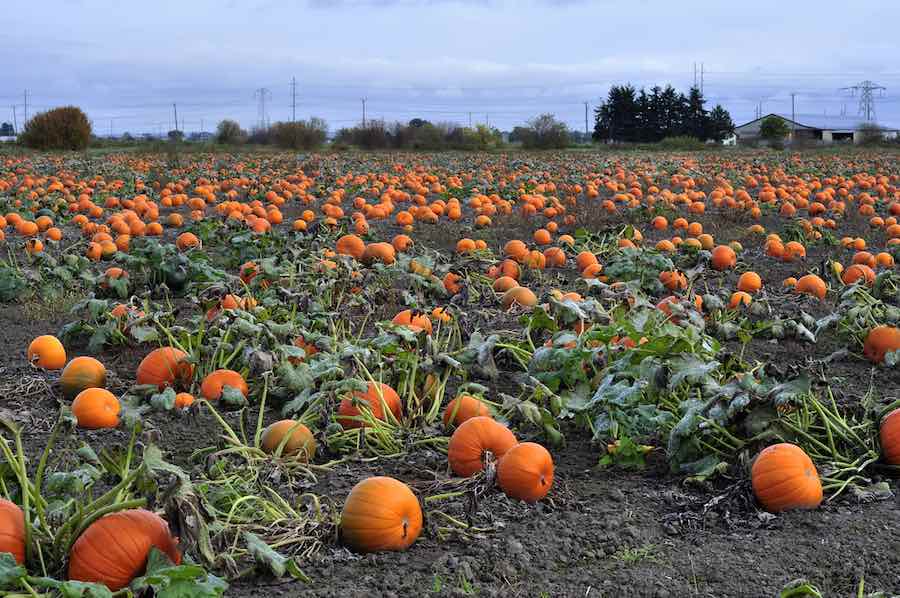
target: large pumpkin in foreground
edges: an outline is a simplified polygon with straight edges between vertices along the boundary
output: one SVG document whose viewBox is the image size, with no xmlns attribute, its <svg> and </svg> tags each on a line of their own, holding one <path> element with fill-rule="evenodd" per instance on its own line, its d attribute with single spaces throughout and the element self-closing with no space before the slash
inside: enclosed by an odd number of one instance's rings
<svg viewBox="0 0 900 598">
<path fill-rule="evenodd" d="M 113 592 L 126 586 L 136 577 L 144 573 L 151 546 L 166 554 L 176 565 L 181 563 L 181 555 L 177 547 L 177 540 L 171 536 L 167 522 L 154 513 L 143 509 L 132 509 L 109 514 L 99 519 L 89 526 L 74 543 L 70 552 L 68 575 L 70 580 L 105 584 Z"/>
<path fill-rule="evenodd" d="M 485 453 L 490 452 L 496 459 L 500 459 L 510 449 L 518 443 L 514 434 L 504 425 L 487 416 L 477 416 L 467 420 L 460 425 L 451 437 L 448 447 L 448 460 L 452 470 L 460 477 L 469 477 L 483 469 Z"/>
<path fill-rule="evenodd" d="M 162 347 L 151 352 L 142 360 L 137 369 L 136 380 L 138 385 L 156 385 L 161 391 L 170 386 L 188 383 L 193 375 L 193 365 L 189 363 L 187 354 L 180 350 L 172 347 Z"/>
<path fill-rule="evenodd" d="M 766 510 L 775 513 L 792 509 L 814 509 L 820 505 L 823 495 L 822 486 L 816 469 L 808 455 L 798 446 L 788 443 L 780 443 L 765 448 L 754 461 L 751 472 L 751 480 L 755 496 Z"/>
<path fill-rule="evenodd" d="M 23 564 L 25 557 L 25 531 L 24 514 L 19 506 L 8 500 L 0 499 L 0 553 L 11 553 L 18 564 Z"/>
<path fill-rule="evenodd" d="M 398 551 L 408 548 L 417 538 L 422 528 L 423 518 L 419 500 L 406 484 L 390 477 L 371 477 L 360 482 L 354 486 L 346 500 L 341 515 L 340 533 L 343 542 L 354 550 L 361 552 Z"/>
<path fill-rule="evenodd" d="M 880 425 L 880 442 L 882 450 L 882 454 L 886 463 L 893 465 L 900 465 L 900 408 L 892 411 L 883 418 Z"/>
</svg>

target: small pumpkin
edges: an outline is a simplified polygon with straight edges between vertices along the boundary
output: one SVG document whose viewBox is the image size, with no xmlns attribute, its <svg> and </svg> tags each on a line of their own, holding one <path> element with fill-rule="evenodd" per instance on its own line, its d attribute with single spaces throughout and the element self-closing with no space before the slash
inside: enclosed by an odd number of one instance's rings
<svg viewBox="0 0 900 598">
<path fill-rule="evenodd" d="M 340 533 L 342 541 L 356 551 L 366 553 L 372 552 L 404 550 L 414 543 L 421 531 L 423 518 L 420 504 L 416 496 L 407 485 L 393 478 L 382 476 L 368 478 L 357 483 L 351 491 L 346 500 L 341 514 Z"/>
<path fill-rule="evenodd" d="M 264 431 L 261 438 L 261 447 L 266 453 L 275 454 L 281 446 L 281 456 L 292 456 L 296 455 L 298 459 L 308 463 L 316 453 L 316 441 L 311 432 L 305 425 L 295 420 L 285 419 L 270 424 Z"/>
<path fill-rule="evenodd" d="M 878 326 L 869 331 L 864 342 L 864 354 L 868 359 L 874 363 L 882 363 L 887 353 L 895 351 L 900 351 L 900 329 L 890 326 Z"/>
<path fill-rule="evenodd" d="M 794 288 L 796 292 L 811 295 L 818 298 L 820 300 L 824 300 L 827 293 L 827 284 L 818 275 L 812 274 L 808 274 L 798 279 Z"/>
<path fill-rule="evenodd" d="M 531 290 L 525 287 L 518 286 L 510 289 L 504 293 L 501 299 L 501 304 L 504 309 L 509 309 L 514 305 L 525 307 L 533 307 L 537 302 L 537 297 Z"/>
<path fill-rule="evenodd" d="M 167 556 L 176 565 L 181 563 L 181 555 L 177 547 L 177 539 L 173 538 L 166 521 L 154 513 L 143 509 L 130 509 L 106 515 L 94 522 L 79 536 L 70 550 L 68 576 L 69 580 L 104 584 L 114 592 L 126 587 L 134 578 L 144 573 L 151 547 L 155 547 Z"/>
<path fill-rule="evenodd" d="M 463 477 L 469 477 L 482 470 L 484 466 L 484 458 L 486 453 L 491 453 L 495 459 L 501 459 L 517 442 L 514 434 L 504 425 L 487 416 L 476 416 L 465 421 L 458 427 L 451 437 L 448 447 L 448 460 L 451 468 L 456 475 Z"/>
<path fill-rule="evenodd" d="M 11 553 L 17 564 L 22 564 L 25 559 L 25 526 L 24 513 L 18 505 L 6 499 L 0 499 L 0 553 Z"/>
<path fill-rule="evenodd" d="M 219 369 L 207 375 L 203 380 L 201 384 L 201 396 L 205 399 L 212 401 L 220 399 L 226 386 L 231 387 L 239 391 L 246 398 L 249 392 L 248 385 L 241 374 L 232 370 L 224 369 Z"/>
<path fill-rule="evenodd" d="M 417 333 L 424 331 L 425 333 L 430 335 L 433 329 L 431 321 L 427 315 L 417 310 L 407 309 L 396 314 L 392 320 L 392 324 L 405 327 Z"/>
<path fill-rule="evenodd" d="M 137 369 L 136 380 L 138 385 L 156 385 L 160 391 L 167 387 L 187 384 L 193 376 L 193 366 L 188 360 L 187 354 L 180 350 L 172 347 L 162 347 L 152 351 L 142 360 Z"/>
<path fill-rule="evenodd" d="M 768 447 L 761 451 L 753 463 L 751 471 L 751 480 L 754 493 L 760 503 L 767 511 L 775 513 L 791 509 L 814 509 L 821 503 L 823 492 L 821 483 L 815 467 L 808 455 L 798 446 L 788 443 L 779 443 Z"/>
<path fill-rule="evenodd" d="M 719 245 L 712 250 L 711 257 L 711 261 L 713 268 L 720 271 L 733 268 L 736 264 L 736 255 L 733 249 L 726 245 Z"/>
<path fill-rule="evenodd" d="M 73 359 L 66 365 L 60 378 L 60 384 L 64 397 L 70 400 L 87 388 L 105 388 L 107 375 L 104 365 L 96 359 L 88 356 L 81 356 Z"/>
<path fill-rule="evenodd" d="M 443 416 L 443 423 L 445 427 L 450 425 L 450 423 L 457 426 L 474 417 L 483 416 L 490 416 L 490 411 L 486 404 L 477 398 L 469 395 L 461 395 L 448 403 Z"/>
<path fill-rule="evenodd" d="M 384 404 L 397 419 L 401 416 L 401 401 L 399 396 L 393 388 L 384 383 L 368 382 L 366 393 L 354 392 L 353 396 L 356 400 L 367 402 L 373 417 L 380 420 L 385 420 Z M 365 427 L 366 423 L 356 418 L 362 414 L 350 398 L 343 398 L 339 406 L 337 422 L 345 429 Z"/>
<path fill-rule="evenodd" d="M 740 291 L 753 294 L 759 291 L 762 287 L 762 280 L 758 273 L 752 271 L 748 271 L 741 274 L 738 281 L 737 288 Z"/>
<path fill-rule="evenodd" d="M 500 460 L 497 466 L 497 479 L 501 488 L 507 496 L 530 503 L 537 502 L 546 496 L 553 484 L 554 468 L 552 456 L 543 446 L 532 442 L 525 442 L 512 447 Z"/>
<path fill-rule="evenodd" d="M 118 399 L 110 392 L 102 388 L 88 388 L 78 394 L 72 404 L 71 408 L 79 427 L 87 429 L 95 429 L 114 428 L 118 426 L 121 407 Z"/>
<path fill-rule="evenodd" d="M 184 409 L 190 406 L 195 402 L 195 397 L 191 394 L 186 392 L 176 393 L 174 407 L 178 409 Z"/>
<path fill-rule="evenodd" d="M 58 370 L 63 368 L 66 363 L 66 352 L 64 347 L 60 341 L 55 336 L 49 335 L 43 335 L 34 339 L 29 345 L 27 351 L 27 359 L 31 365 L 47 370 Z"/>
</svg>

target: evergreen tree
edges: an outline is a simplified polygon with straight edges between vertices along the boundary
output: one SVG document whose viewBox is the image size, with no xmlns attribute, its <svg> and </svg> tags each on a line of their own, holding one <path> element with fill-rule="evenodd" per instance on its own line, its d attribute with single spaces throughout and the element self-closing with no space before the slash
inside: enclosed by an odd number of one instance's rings
<svg viewBox="0 0 900 598">
<path fill-rule="evenodd" d="M 709 115 L 709 138 L 714 140 L 720 142 L 733 133 L 735 127 L 729 113 L 720 105 L 716 105 Z"/>
</svg>

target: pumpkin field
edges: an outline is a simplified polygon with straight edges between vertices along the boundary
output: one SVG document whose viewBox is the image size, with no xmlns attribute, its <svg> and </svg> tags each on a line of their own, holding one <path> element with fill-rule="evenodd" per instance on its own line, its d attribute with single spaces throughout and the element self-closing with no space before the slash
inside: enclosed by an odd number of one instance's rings
<svg viewBox="0 0 900 598">
<path fill-rule="evenodd" d="M 900 593 L 900 270 L 900 154 L 890 150 L 848 149 L 802 153 L 750 150 L 696 152 L 324 153 L 3 153 L 0 161 L 0 596 L 137 596 L 888 596 Z"/>
</svg>

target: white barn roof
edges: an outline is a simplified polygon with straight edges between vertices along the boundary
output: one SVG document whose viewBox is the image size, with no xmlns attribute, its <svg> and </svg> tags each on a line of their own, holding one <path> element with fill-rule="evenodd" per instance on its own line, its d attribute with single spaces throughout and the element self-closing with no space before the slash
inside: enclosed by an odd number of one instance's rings
<svg viewBox="0 0 900 598">
<path fill-rule="evenodd" d="M 797 128 L 826 130 L 831 131 L 854 131 L 866 124 L 874 124 L 885 130 L 896 131 L 898 127 L 876 122 L 866 123 L 861 117 L 849 115 L 826 115 L 806 114 L 798 115 L 796 122 L 786 115 L 771 113 L 743 124 L 734 128 L 739 129 L 766 119 L 771 116 L 779 117 L 789 123 L 795 124 Z"/>
</svg>

